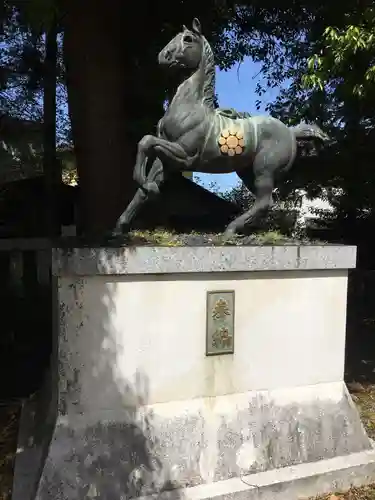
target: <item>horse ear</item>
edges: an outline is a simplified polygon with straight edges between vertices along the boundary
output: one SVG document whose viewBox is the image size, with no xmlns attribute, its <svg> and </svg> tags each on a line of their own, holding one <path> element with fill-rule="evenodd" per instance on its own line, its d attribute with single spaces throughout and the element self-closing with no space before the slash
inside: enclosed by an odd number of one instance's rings
<svg viewBox="0 0 375 500">
<path fill-rule="evenodd" d="M 199 35 L 203 34 L 202 33 L 201 26 L 201 24 L 198 18 L 194 18 L 194 19 L 192 23 L 192 28 L 193 32 Z"/>
<path fill-rule="evenodd" d="M 188 31 L 188 27 L 187 29 L 186 25 L 183 25 L 182 27 L 183 31 Z"/>
</svg>

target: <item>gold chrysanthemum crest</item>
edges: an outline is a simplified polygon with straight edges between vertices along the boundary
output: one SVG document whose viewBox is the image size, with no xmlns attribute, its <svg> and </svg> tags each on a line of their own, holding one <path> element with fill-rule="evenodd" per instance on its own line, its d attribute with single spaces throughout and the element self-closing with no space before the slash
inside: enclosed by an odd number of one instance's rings
<svg viewBox="0 0 375 500">
<path fill-rule="evenodd" d="M 242 131 L 238 130 L 224 129 L 221 133 L 221 135 L 218 142 L 220 147 L 221 153 L 226 154 L 229 156 L 239 155 L 242 154 L 245 145 Z"/>
</svg>

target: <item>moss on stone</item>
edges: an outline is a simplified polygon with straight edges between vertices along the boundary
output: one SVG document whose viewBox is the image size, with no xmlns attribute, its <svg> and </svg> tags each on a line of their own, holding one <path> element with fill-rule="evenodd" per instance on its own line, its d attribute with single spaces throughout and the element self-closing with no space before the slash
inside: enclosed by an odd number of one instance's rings
<svg viewBox="0 0 375 500">
<path fill-rule="evenodd" d="M 153 231 L 131 231 L 123 243 L 133 246 L 143 245 L 170 246 L 174 247 L 179 246 L 238 246 L 271 245 L 323 245 L 327 242 L 309 240 L 301 237 L 289 237 L 277 231 L 271 231 L 259 233 L 255 233 L 249 236 L 236 235 L 224 241 L 224 233 L 200 233 L 196 232 L 186 233 L 176 233 L 162 229 L 158 229 Z"/>
</svg>

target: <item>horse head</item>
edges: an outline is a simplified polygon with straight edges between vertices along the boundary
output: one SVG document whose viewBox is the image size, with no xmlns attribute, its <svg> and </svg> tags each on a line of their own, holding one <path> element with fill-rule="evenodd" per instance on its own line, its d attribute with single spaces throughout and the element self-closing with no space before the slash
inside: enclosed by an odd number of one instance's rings
<svg viewBox="0 0 375 500">
<path fill-rule="evenodd" d="M 189 72 L 196 70 L 198 68 L 202 58 L 203 45 L 203 41 L 200 21 L 196 17 L 192 23 L 192 29 L 188 29 L 184 24 L 183 30 L 174 37 L 160 52 L 158 58 L 159 64 L 169 69 L 174 69 Z"/>
</svg>

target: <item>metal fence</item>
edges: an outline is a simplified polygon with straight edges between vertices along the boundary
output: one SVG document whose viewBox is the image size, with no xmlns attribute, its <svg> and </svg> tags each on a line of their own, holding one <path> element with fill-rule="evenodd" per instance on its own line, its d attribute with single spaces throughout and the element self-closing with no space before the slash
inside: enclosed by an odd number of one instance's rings
<svg viewBox="0 0 375 500">
<path fill-rule="evenodd" d="M 52 318 L 51 277 L 51 245 L 48 240 L 40 239 L 5 239 L 0 241 L 0 309 L 1 313 L 0 332 L 0 399 L 26 396 L 38 388 L 49 360 L 51 350 L 52 336 L 51 332 Z"/>
</svg>

